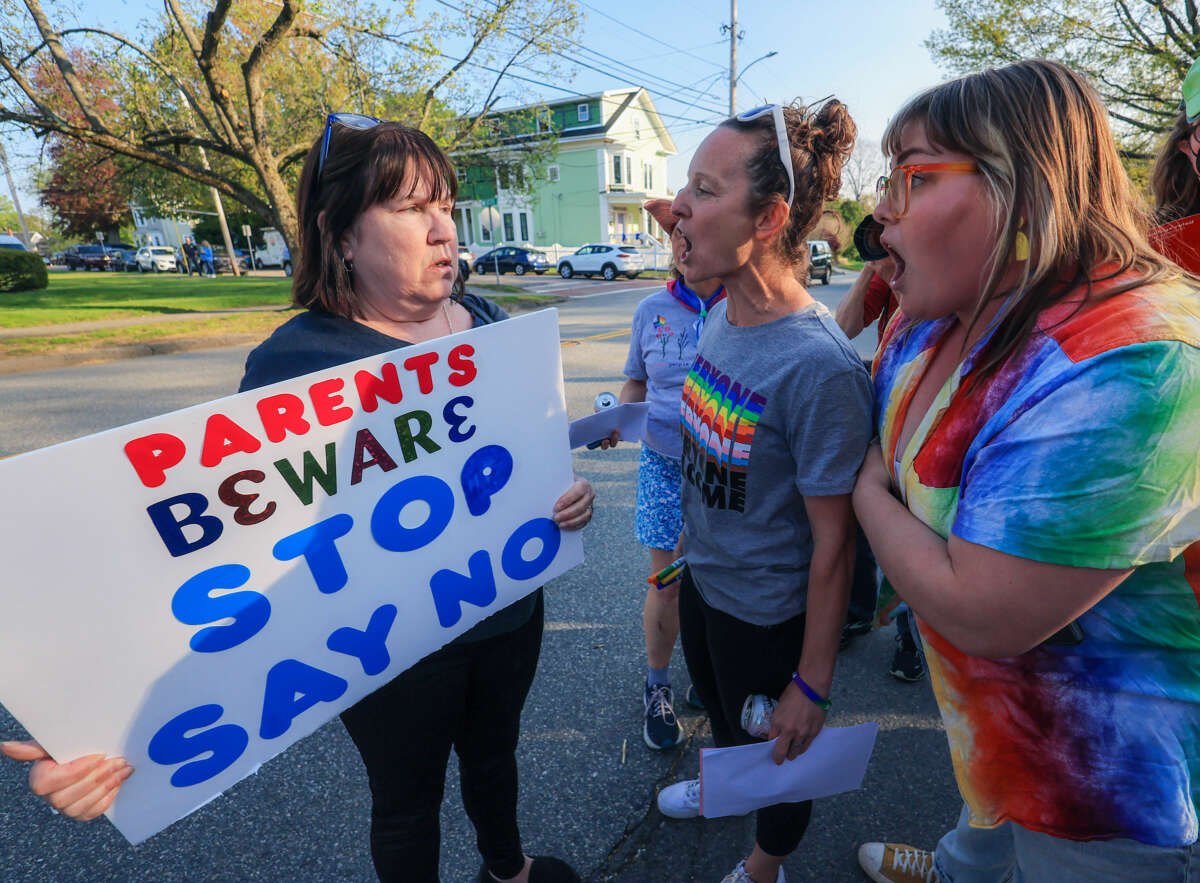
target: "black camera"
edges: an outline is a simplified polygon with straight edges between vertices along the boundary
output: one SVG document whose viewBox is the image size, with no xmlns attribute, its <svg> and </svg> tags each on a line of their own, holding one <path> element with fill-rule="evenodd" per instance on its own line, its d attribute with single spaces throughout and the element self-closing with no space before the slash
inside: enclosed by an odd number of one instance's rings
<svg viewBox="0 0 1200 883">
<path fill-rule="evenodd" d="M 867 261 L 873 261 L 880 260 L 888 256 L 888 252 L 881 246 L 880 236 L 884 229 L 882 224 L 875 220 L 872 214 L 868 214 L 859 224 L 854 233 L 854 242 L 860 256 Z"/>
</svg>

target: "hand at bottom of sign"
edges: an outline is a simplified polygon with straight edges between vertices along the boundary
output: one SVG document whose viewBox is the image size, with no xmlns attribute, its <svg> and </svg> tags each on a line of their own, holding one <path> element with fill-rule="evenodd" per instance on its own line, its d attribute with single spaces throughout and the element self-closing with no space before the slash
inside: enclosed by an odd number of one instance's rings
<svg viewBox="0 0 1200 883">
<path fill-rule="evenodd" d="M 580 530 L 592 519 L 595 492 L 586 478 L 576 476 L 572 485 L 557 501 L 554 508 L 553 519 L 560 528 L 566 530 Z"/>
<path fill-rule="evenodd" d="M 110 758 L 103 755 L 88 755 L 64 764 L 57 763 L 36 741 L 13 741 L 0 743 L 0 750 L 5 756 L 18 761 L 34 761 L 29 777 L 30 789 L 60 813 L 81 821 L 89 821 L 104 813 L 114 802 L 122 782 L 134 771 L 122 757 Z"/>
</svg>

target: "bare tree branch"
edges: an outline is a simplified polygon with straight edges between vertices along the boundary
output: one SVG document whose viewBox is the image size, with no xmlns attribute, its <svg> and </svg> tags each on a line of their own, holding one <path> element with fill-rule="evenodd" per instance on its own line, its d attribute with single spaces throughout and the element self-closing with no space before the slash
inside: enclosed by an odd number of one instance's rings
<svg viewBox="0 0 1200 883">
<path fill-rule="evenodd" d="M 92 99 L 87 96 L 76 74 L 74 67 L 63 46 L 58 35 L 51 26 L 38 0 L 24 0 L 31 14 L 42 38 L 51 53 L 53 60 L 82 114 L 92 128 L 98 132 L 108 132 L 106 126 L 91 110 Z"/>
<path fill-rule="evenodd" d="M 153 56 L 140 46 L 120 35 L 106 30 L 87 27 L 78 27 L 64 30 L 60 34 L 65 35 L 75 33 L 88 33 L 103 36 L 112 40 L 133 50 L 153 66 L 173 83 L 186 102 L 193 110 L 200 119 L 203 125 L 215 137 L 217 133 L 211 122 L 203 111 L 197 98 L 189 87 L 184 83 L 169 69 Z"/>
<path fill-rule="evenodd" d="M 282 9 L 269 29 L 259 40 L 242 68 L 245 85 L 250 121 L 254 137 L 253 143 L 259 151 L 264 164 L 274 166 L 274 159 L 267 148 L 262 81 L 262 66 L 265 58 L 282 43 L 295 20 L 297 11 L 292 0 L 283 0 Z"/>
</svg>

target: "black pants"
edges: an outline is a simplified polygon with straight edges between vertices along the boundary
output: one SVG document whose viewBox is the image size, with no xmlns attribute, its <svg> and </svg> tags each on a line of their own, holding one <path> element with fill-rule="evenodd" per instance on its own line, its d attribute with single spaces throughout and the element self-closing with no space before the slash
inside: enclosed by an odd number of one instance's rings
<svg viewBox="0 0 1200 883">
<path fill-rule="evenodd" d="M 464 807 L 477 832 L 477 845 L 489 870 L 501 878 L 519 874 L 524 862 L 516 815 L 518 785 L 516 757 L 521 712 L 534 676 L 540 650 L 543 625 L 543 604 L 540 596 L 530 621 L 513 631 L 477 642 L 444 646 L 340 715 L 366 766 L 372 792 L 371 849 L 376 871 L 381 881 L 438 881 L 440 843 L 440 812 L 451 745 L 459 757 L 461 791 Z"/>
<path fill-rule="evenodd" d="M 684 570 L 679 598 L 681 641 L 689 674 L 709 716 L 715 743 L 719 748 L 763 741 L 747 734 L 740 725 L 741 708 L 747 696 L 760 693 L 776 699 L 787 686 L 800 658 L 806 617 L 802 614 L 775 626 L 755 626 L 708 606 L 701 596 L 688 569 Z M 812 801 L 772 805 L 756 811 L 756 844 L 771 856 L 787 856 L 797 848 L 811 817 Z"/>
</svg>

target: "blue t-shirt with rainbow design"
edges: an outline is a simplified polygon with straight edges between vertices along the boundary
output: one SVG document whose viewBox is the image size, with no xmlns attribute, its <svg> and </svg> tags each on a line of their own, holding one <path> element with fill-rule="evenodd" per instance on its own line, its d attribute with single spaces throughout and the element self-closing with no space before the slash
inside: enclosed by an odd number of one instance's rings
<svg viewBox="0 0 1200 883">
<path fill-rule="evenodd" d="M 713 307 L 701 333 L 696 358 L 684 382 L 681 405 L 684 549 L 693 578 L 708 605 L 755 625 L 776 625 L 806 610 L 808 571 L 814 545 L 802 497 L 849 494 L 870 438 L 872 396 L 869 379 L 860 359 L 826 308 L 817 302 L 779 319 L 756 326 L 730 325 L 724 302 Z"/>
<path fill-rule="evenodd" d="M 1010 820 L 1033 830 L 1072 840 L 1124 838 L 1171 848 L 1196 842 L 1200 777 L 1200 293 L 1182 282 L 1136 288 L 1079 309 L 1078 297 L 1043 311 L 1031 341 L 987 381 L 966 392 L 975 350 L 945 383 L 904 451 L 896 451 L 908 401 L 954 319 L 909 323 L 901 314 L 892 319 L 875 367 L 876 417 L 885 460 L 909 510 L 943 537 L 950 535 L 1022 558 L 1075 567 L 1133 570 L 1132 575 L 1077 620 L 1084 637 L 1077 645 L 1044 644 L 1018 657 L 990 660 L 968 656 L 921 621 L 933 686 L 946 727 L 958 784 L 976 826 L 991 827 Z"/>
</svg>

